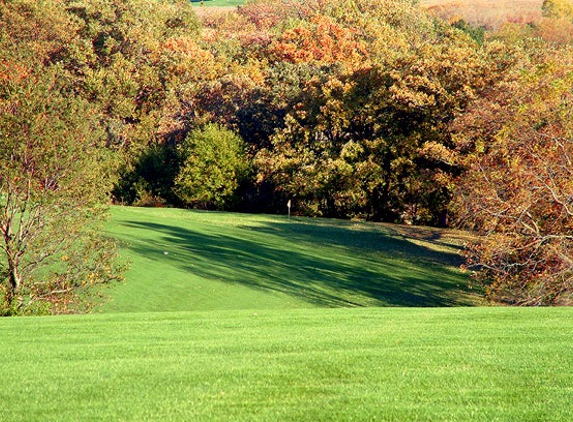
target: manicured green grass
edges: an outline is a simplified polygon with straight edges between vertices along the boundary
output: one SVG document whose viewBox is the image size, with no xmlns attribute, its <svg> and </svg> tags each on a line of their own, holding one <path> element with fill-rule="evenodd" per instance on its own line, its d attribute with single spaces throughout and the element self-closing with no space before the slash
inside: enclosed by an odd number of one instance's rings
<svg viewBox="0 0 573 422">
<path fill-rule="evenodd" d="M 446 307 L 480 303 L 476 294 L 465 288 L 468 278 L 457 270 L 462 233 L 391 225 L 176 210 L 113 207 L 107 231 L 123 241 L 123 254 L 133 262 L 125 283 L 108 291 L 112 300 L 102 308 L 105 313 L 77 316 L 0 318 L 0 421 L 158 421 L 329 421 L 333 420 L 434 421 L 560 421 L 573 420 L 573 309 L 565 308 Z"/>
<path fill-rule="evenodd" d="M 199 7 L 203 6 L 210 7 L 233 7 L 244 4 L 246 0 L 204 0 L 202 3 L 201 0 L 191 0 L 192 5 Z"/>
<path fill-rule="evenodd" d="M 219 420 L 284 421 L 376 420 L 393 421 L 567 421 L 573 419 L 573 309 L 521 308 L 414 308 L 311 309 L 271 311 L 223 311 L 172 313 L 145 313 L 0 319 L 0 370 L 0 413 L 3 421 L 70 421 L 87 420 L 110 421 L 215 421 Z"/>
<path fill-rule="evenodd" d="M 481 304 L 478 292 L 468 289 L 468 276 L 460 272 L 459 244 L 462 240 L 456 232 L 370 223 L 257 215 L 191 211 L 172 209 L 113 207 L 107 230 L 123 242 L 125 254 L 132 263 L 125 282 L 110 291 L 111 299 L 101 308 L 106 312 L 127 312 L 244 309 L 279 309 L 321 307 L 393 306 L 454 306 Z"/>
</svg>

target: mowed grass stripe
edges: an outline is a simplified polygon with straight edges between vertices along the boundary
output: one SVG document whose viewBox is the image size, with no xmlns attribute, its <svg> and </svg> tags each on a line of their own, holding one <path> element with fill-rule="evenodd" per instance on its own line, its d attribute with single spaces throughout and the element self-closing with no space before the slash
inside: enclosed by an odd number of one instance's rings
<svg viewBox="0 0 573 422">
<path fill-rule="evenodd" d="M 468 289 L 468 275 L 460 272 L 460 239 L 456 232 L 441 230 L 356 222 L 271 216 L 161 209 L 112 207 L 112 220 L 108 223 L 109 233 L 122 241 L 125 255 L 132 262 L 124 283 L 110 291 L 111 299 L 102 309 L 106 312 L 226 310 L 239 309 L 283 309 L 319 307 L 392 306 L 459 306 L 481 304 L 479 292 Z"/>
<path fill-rule="evenodd" d="M 500 421 L 516 420 L 563 421 L 573 418 L 573 334 L 571 309 L 459 308 L 349 308 L 260 311 L 221 311 L 178 313 L 142 313 L 7 319 L 0 320 L 0 348 L 2 389 L 0 393 L 0 413 L 4 421 L 147 420 L 285 420 L 289 421 L 364 420 L 411 421 L 415 420 Z"/>
</svg>

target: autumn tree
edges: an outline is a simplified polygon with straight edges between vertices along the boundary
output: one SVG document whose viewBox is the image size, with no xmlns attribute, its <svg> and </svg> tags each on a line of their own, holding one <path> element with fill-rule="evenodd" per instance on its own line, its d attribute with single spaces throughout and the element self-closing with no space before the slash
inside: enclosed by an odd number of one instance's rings
<svg viewBox="0 0 573 422">
<path fill-rule="evenodd" d="M 573 19 L 573 2 L 570 0 L 544 0 L 542 4 L 543 17 L 554 18 L 558 18 Z"/>
<path fill-rule="evenodd" d="M 467 249 L 468 265 L 477 281 L 483 284 L 490 299 L 508 304 L 525 305 L 569 305 L 573 303 L 573 170 L 573 118 L 571 114 L 572 97 L 573 53 L 570 48 L 554 48 L 541 44 L 539 51 L 528 51 L 529 63 L 523 60 L 520 66 L 509 72 L 503 82 L 495 86 L 482 98 L 478 100 L 458 122 L 457 142 L 460 150 L 466 157 L 467 170 L 459 181 L 459 191 L 455 201 L 459 217 L 466 227 L 476 230 L 480 237 Z"/>
<path fill-rule="evenodd" d="M 300 210 L 311 215 L 326 215 L 336 217 L 359 216 L 377 220 L 438 224 L 443 217 L 450 195 L 451 174 L 455 172 L 454 163 L 447 158 L 453 146 L 448 131 L 448 123 L 486 83 L 482 77 L 486 66 L 477 43 L 466 34 L 430 18 L 410 2 L 389 1 L 331 2 L 317 3 L 314 15 L 290 21 L 266 48 L 274 68 L 283 71 L 283 81 L 295 81 L 296 85 L 290 85 L 284 109 L 284 127 L 278 127 L 271 139 L 271 145 L 258 154 L 257 163 L 261 171 L 261 179 L 274 181 L 279 194 L 295 198 Z"/>
<path fill-rule="evenodd" d="M 543 19 L 535 24 L 532 29 L 536 35 L 551 44 L 560 45 L 573 44 L 573 2 L 570 0 L 545 0 L 542 7 L 543 11 Z"/>
<path fill-rule="evenodd" d="M 74 47 L 74 22 L 55 4 L 44 4 L 24 0 L 0 4 L 0 17 L 3 24 L 0 28 L 0 248 L 0 314 L 7 315 L 84 310 L 92 304 L 94 287 L 121 277 L 121 269 L 115 263 L 116 243 L 104 236 L 98 223 L 106 216 L 104 207 L 111 184 L 107 176 L 110 172 L 110 159 L 103 147 L 103 134 L 98 127 L 100 116 L 88 103 L 74 94 L 72 78 L 59 61 L 61 51 Z"/>
</svg>

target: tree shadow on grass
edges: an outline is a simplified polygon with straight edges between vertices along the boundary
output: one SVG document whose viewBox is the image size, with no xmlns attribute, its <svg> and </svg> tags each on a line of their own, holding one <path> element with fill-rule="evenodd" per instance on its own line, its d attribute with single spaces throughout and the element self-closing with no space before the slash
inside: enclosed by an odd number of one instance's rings
<svg viewBox="0 0 573 422">
<path fill-rule="evenodd" d="M 130 221 L 123 224 L 131 230 L 152 230 L 154 239 L 160 239 L 160 244 L 133 242 L 128 249 L 149 258 L 168 259 L 170 264 L 206 279 L 229 283 L 235 283 L 257 289 L 284 294 L 323 307 L 378 306 L 433 307 L 473 305 L 476 298 L 463 288 L 468 283 L 464 276 L 444 263 L 458 255 L 439 253 L 402 239 L 365 230 L 331 226 L 327 228 L 311 224 L 296 228 L 296 223 L 266 223 L 255 226 L 243 226 L 240 236 L 199 232 L 176 226 L 146 222 Z"/>
<path fill-rule="evenodd" d="M 292 221 L 267 223 L 264 227 L 251 227 L 247 225 L 243 226 L 246 230 L 255 230 L 266 234 L 279 235 L 295 243 L 327 244 L 333 246 L 358 249 L 371 252 L 377 252 L 397 258 L 402 257 L 409 260 L 426 260 L 441 264 L 459 267 L 464 261 L 460 253 L 463 248 L 459 245 L 453 244 L 450 239 L 444 239 L 443 230 L 424 227 L 387 225 L 372 223 L 367 224 L 348 221 L 338 221 L 334 224 L 327 220 L 319 220 L 308 223 L 306 219 L 299 220 L 293 219 Z M 432 248 L 426 246 L 421 246 L 415 242 L 436 246 Z"/>
</svg>

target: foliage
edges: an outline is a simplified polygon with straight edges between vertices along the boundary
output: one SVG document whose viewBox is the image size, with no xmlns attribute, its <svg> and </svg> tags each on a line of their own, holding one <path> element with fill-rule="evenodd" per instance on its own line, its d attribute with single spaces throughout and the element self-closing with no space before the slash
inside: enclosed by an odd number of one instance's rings
<svg viewBox="0 0 573 422">
<path fill-rule="evenodd" d="M 119 180 L 115 185 L 112 192 L 115 202 L 121 204 L 131 204 L 139 206 L 162 206 L 167 203 L 176 204 L 180 203 L 173 190 L 175 178 L 179 170 L 180 160 L 174 145 L 161 143 L 153 143 L 140 153 L 138 157 L 133 159 L 132 167 L 127 167 L 119 171 Z"/>
<path fill-rule="evenodd" d="M 545 18 L 533 26 L 535 34 L 550 44 L 561 45 L 573 45 L 573 3 L 569 1 L 546 1 L 544 4 L 544 14 Z"/>
<path fill-rule="evenodd" d="M 544 0 L 542 6 L 543 16 L 550 18 L 558 18 L 573 19 L 573 2 L 570 0 Z"/>
<path fill-rule="evenodd" d="M 571 258 L 573 247 L 571 232 L 573 187 L 572 183 L 573 159 L 571 104 L 573 100 L 570 87 L 573 82 L 573 55 L 571 49 L 552 50 L 546 46 L 539 63 L 533 62 L 529 71 L 516 74 L 490 92 L 487 97 L 476 103 L 460 127 L 459 140 L 461 148 L 472 150 L 467 162 L 468 170 L 459 182 L 460 192 L 457 205 L 467 225 L 479 231 L 484 237 L 468 251 L 470 269 L 478 270 L 474 277 L 488 286 L 488 297 L 505 303 L 523 305 L 569 305 L 573 303 L 573 262 Z"/>
<path fill-rule="evenodd" d="M 231 131 L 216 125 L 210 124 L 201 129 L 197 129 L 189 133 L 179 148 L 181 164 L 179 172 L 175 180 L 175 191 L 181 201 L 185 204 L 208 208 L 213 207 L 221 210 L 236 201 L 237 190 L 249 175 L 249 164 L 246 158 L 244 143 L 240 137 Z"/>
<path fill-rule="evenodd" d="M 193 84 L 207 73 L 203 69 L 214 68 L 208 62 L 211 56 L 197 46 L 199 24 L 189 3 L 185 1 L 130 0 L 125 1 L 65 0 L 66 11 L 78 22 L 78 37 L 85 46 L 82 62 L 75 56 L 67 57 L 66 62 L 75 76 L 76 90 L 104 115 L 100 123 L 106 134 L 108 148 L 115 151 L 122 164 L 113 193 L 117 202 L 141 203 L 147 200 L 162 203 L 176 199 L 171 190 L 174 176 L 177 172 L 177 163 L 173 161 L 173 143 L 182 138 L 187 129 L 179 120 L 181 109 L 188 106 L 180 103 L 179 93 L 192 88 Z"/>
<path fill-rule="evenodd" d="M 0 6 L 0 14 L 5 24 L 0 30 L 0 61 L 2 68 L 0 83 L 0 233 L 0 315 L 52 312 L 65 312 L 90 306 L 92 298 L 85 292 L 88 288 L 120 277 L 121 270 L 114 263 L 116 253 L 115 242 L 101 235 L 99 224 L 106 211 L 101 205 L 106 202 L 111 184 L 107 175 L 111 169 L 109 156 L 102 147 L 102 134 L 96 125 L 100 117 L 85 101 L 73 94 L 70 76 L 60 64 L 51 63 L 62 49 L 73 47 L 60 25 L 49 31 L 44 21 L 56 20 L 61 26 L 67 21 L 55 12 L 46 16 L 47 9 L 39 9 L 35 2 L 17 1 Z M 32 29 L 38 24 L 46 33 L 16 31 L 23 19 Z"/>
<path fill-rule="evenodd" d="M 485 29 L 483 26 L 479 27 L 470 24 L 463 19 L 460 19 L 453 22 L 452 26 L 461 30 L 469 34 L 474 40 L 480 44 L 484 44 L 485 34 Z"/>
<path fill-rule="evenodd" d="M 476 43 L 460 31 L 433 21 L 407 2 L 362 2 L 355 10 L 344 4 L 336 6 L 330 3 L 317 7 L 322 14 L 290 22 L 290 27 L 275 38 L 266 48 L 273 63 L 281 63 L 281 69 L 297 69 L 295 89 L 286 90 L 284 128 L 277 127 L 269 146 L 259 152 L 256 161 L 260 171 L 259 180 L 272 180 L 281 195 L 294 198 L 298 212 L 333 217 L 365 217 L 375 220 L 439 224 L 443 218 L 450 194 L 449 178 L 457 170 L 444 157 L 435 154 L 438 150 L 451 148 L 447 124 L 483 86 L 485 65 Z"/>
</svg>

